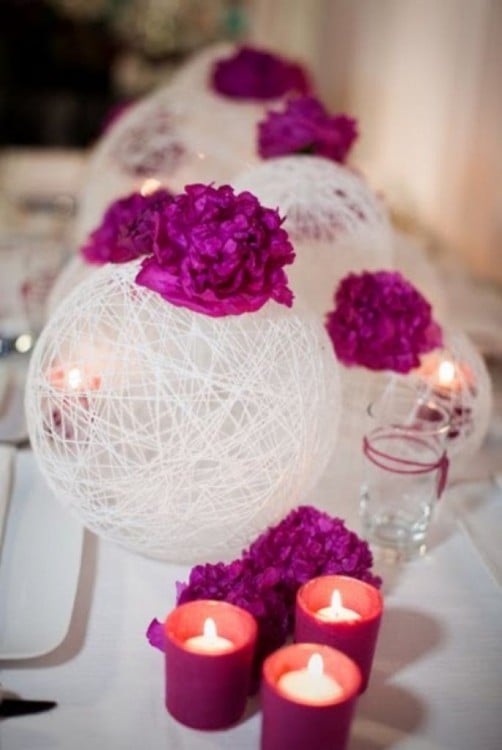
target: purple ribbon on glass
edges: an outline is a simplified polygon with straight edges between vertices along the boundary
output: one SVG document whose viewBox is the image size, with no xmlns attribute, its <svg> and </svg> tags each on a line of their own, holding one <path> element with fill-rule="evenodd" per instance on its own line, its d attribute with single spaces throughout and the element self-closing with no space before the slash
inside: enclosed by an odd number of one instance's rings
<svg viewBox="0 0 502 750">
<path fill-rule="evenodd" d="M 449 460 L 445 450 L 436 461 L 427 462 L 407 459 L 399 457 L 377 449 L 370 441 L 366 435 L 363 439 L 363 454 L 373 463 L 384 470 L 398 474 L 413 474 L 418 475 L 438 471 L 437 497 L 440 498 L 446 486 L 449 466 Z M 379 438 L 403 440 L 403 436 L 381 433 Z M 407 440 L 426 445 L 426 442 L 417 436 L 415 437 L 407 436 Z"/>
</svg>

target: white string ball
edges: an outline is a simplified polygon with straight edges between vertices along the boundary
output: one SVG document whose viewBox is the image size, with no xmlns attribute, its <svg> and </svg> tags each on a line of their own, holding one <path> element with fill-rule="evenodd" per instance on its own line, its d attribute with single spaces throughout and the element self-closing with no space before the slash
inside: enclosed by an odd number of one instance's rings
<svg viewBox="0 0 502 750">
<path fill-rule="evenodd" d="M 76 288 L 55 311 L 33 350 L 26 388 L 26 410 L 30 437 L 39 466 L 57 497 L 92 531 L 145 555 L 177 562 L 231 559 L 261 531 L 303 501 L 322 472 L 335 445 L 341 406 L 338 368 L 327 333 L 315 318 L 270 302 L 256 313 L 214 318 L 171 305 L 154 292 L 134 283 L 138 262 L 104 266 Z"/>
<path fill-rule="evenodd" d="M 207 92 L 193 92 L 189 89 L 167 86 L 151 94 L 132 106 L 113 123 L 97 143 L 89 160 L 76 218 L 74 235 L 76 247 L 82 244 L 90 232 L 98 226 L 107 207 L 114 200 L 133 192 L 152 189 L 161 185 L 176 193 L 182 191 L 187 184 L 199 182 L 224 184 L 230 181 L 236 174 L 257 161 L 256 144 L 256 124 L 270 104 L 233 100 Z"/>
<path fill-rule="evenodd" d="M 387 269 L 393 267 L 393 255 L 391 230 L 385 207 L 363 178 L 351 169 L 322 157 L 306 155 L 294 155 L 267 160 L 238 175 L 233 183 L 237 190 L 249 190 L 258 197 L 263 205 L 278 208 L 281 214 L 286 216 L 285 226 L 293 242 L 297 255 L 288 275 L 293 291 L 318 313 L 324 315 L 332 306 L 334 292 L 338 283 L 347 273 L 368 270 Z"/>
<path fill-rule="evenodd" d="M 412 282 L 415 287 L 427 300 L 431 304 L 435 319 L 443 324 L 447 323 L 450 315 L 446 301 L 446 293 L 438 271 L 428 254 L 425 243 L 417 237 L 398 230 L 393 229 L 393 248 L 395 269 L 400 271 L 405 278 Z"/>
<path fill-rule="evenodd" d="M 462 331 L 445 329 L 443 333 L 444 343 L 443 349 L 434 351 L 422 358 L 421 366 L 411 373 L 419 388 L 425 389 L 449 410 L 451 422 L 447 442 L 447 449 L 454 469 L 479 449 L 488 431 L 492 409 L 492 383 L 484 359 L 469 337 Z"/>
<path fill-rule="evenodd" d="M 74 254 L 67 262 L 58 275 L 50 291 L 46 304 L 46 309 L 47 317 L 51 316 L 61 301 L 67 297 L 76 286 L 97 271 L 101 267 L 86 262 L 80 254 Z"/>
</svg>

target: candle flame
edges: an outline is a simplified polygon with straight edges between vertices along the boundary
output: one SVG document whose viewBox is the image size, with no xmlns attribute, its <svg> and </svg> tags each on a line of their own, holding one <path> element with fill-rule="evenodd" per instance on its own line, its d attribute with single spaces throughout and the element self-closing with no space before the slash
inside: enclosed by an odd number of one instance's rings
<svg viewBox="0 0 502 750">
<path fill-rule="evenodd" d="M 67 374 L 67 381 L 70 388 L 74 390 L 78 389 L 82 385 L 83 381 L 83 377 L 81 372 L 79 368 L 75 367 L 69 370 Z"/>
<path fill-rule="evenodd" d="M 341 595 L 339 591 L 335 589 L 332 594 L 330 606 L 331 610 L 333 610 L 334 615 L 339 616 L 341 612 L 342 606 L 342 600 Z"/>
<path fill-rule="evenodd" d="M 324 666 L 322 656 L 318 653 L 314 653 L 310 658 L 307 666 L 307 670 L 310 675 L 317 676 L 321 676 L 324 671 Z"/>
<path fill-rule="evenodd" d="M 140 189 L 140 192 L 143 197 L 145 197 L 152 194 L 156 191 L 161 187 L 161 182 L 155 178 L 147 178 L 143 183 Z"/>
<path fill-rule="evenodd" d="M 438 376 L 439 384 L 443 386 L 448 386 L 452 384 L 455 378 L 456 372 L 456 368 L 454 363 L 448 360 L 445 360 L 440 363 L 438 370 Z"/>
<path fill-rule="evenodd" d="M 217 631 L 216 624 L 213 618 L 209 617 L 205 619 L 203 627 L 203 633 L 204 637 L 210 640 L 215 640 L 217 637 Z"/>
</svg>

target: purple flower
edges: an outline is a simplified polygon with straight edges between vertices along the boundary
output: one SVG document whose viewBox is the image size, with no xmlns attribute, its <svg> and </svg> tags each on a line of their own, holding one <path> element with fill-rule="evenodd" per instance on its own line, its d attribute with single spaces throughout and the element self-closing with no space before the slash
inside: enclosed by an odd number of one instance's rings
<svg viewBox="0 0 502 750">
<path fill-rule="evenodd" d="M 265 120 L 258 124 L 258 151 L 263 158 L 270 158 L 288 154 L 303 153 L 316 154 L 343 163 L 358 134 L 356 121 L 344 115 L 330 116 L 320 101 L 311 95 L 287 101 L 283 111 L 269 111 Z"/>
<path fill-rule="evenodd" d="M 326 328 L 332 340 L 337 358 L 346 365 L 360 365 L 373 370 L 391 370 L 402 373 L 406 373 L 420 364 L 420 355 L 442 345 L 442 330 L 433 319 L 431 306 L 412 284 L 405 280 L 399 272 L 380 271 L 372 273 L 350 274 L 341 281 L 335 294 L 335 309 L 327 315 Z"/>
<path fill-rule="evenodd" d="M 193 600 L 206 598 L 230 602 L 248 611 L 257 619 L 258 627 L 257 664 L 269 653 L 283 644 L 293 629 L 296 592 L 301 585 L 312 578 L 325 574 L 344 574 L 380 587 L 381 580 L 371 573 L 372 556 L 367 543 L 359 539 L 355 533 L 347 529 L 341 519 L 331 517 L 311 506 L 302 506 L 291 512 L 283 521 L 261 534 L 251 546 L 243 552 L 242 558 L 227 564 L 223 563 L 199 565 L 192 568 L 187 585 L 178 585 L 178 604 Z"/>
<path fill-rule="evenodd" d="M 307 93 L 309 86 L 306 74 L 300 65 L 292 63 L 285 59 L 266 51 L 248 46 L 243 46 L 231 57 L 217 61 L 212 72 L 212 85 L 215 91 L 232 98 L 267 100 L 280 97 L 289 92 Z"/>
<path fill-rule="evenodd" d="M 113 202 L 106 211 L 99 227 L 92 232 L 81 249 L 81 254 L 88 263 L 95 264 L 103 264 L 108 262 L 119 263 L 127 262 L 141 256 L 152 252 L 152 238 L 157 215 L 160 209 L 172 201 L 173 197 L 171 193 L 164 189 L 160 189 L 144 197 L 141 193 L 134 193 Z"/>
<path fill-rule="evenodd" d="M 283 220 L 275 210 L 262 207 L 255 196 L 248 192 L 236 194 L 229 185 L 218 187 L 196 184 L 185 187 L 185 192 L 177 196 L 158 213 L 153 239 L 154 256 L 146 258 L 136 279 L 137 283 L 157 292 L 171 303 L 213 316 L 244 313 L 259 309 L 270 299 L 291 307 L 293 298 L 283 266 L 294 261 L 294 252 L 286 231 L 281 227 Z"/>
<path fill-rule="evenodd" d="M 165 639 L 164 626 L 157 619 L 153 619 L 150 624 L 147 630 L 146 635 L 149 642 L 151 646 L 163 651 L 165 650 Z"/>
</svg>

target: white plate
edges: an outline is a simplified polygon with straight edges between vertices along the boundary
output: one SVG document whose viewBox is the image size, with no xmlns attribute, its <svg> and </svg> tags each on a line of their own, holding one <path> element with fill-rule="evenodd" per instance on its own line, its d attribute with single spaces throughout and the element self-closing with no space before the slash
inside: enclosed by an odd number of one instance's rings
<svg viewBox="0 0 502 750">
<path fill-rule="evenodd" d="M 41 476 L 31 452 L 19 452 L 16 459 L 14 485 L 8 514 L 0 560 L 0 659 L 12 659 L 29 658 L 47 653 L 60 645 L 68 630 L 77 589 L 83 546 L 83 528 L 57 501 Z"/>
</svg>

